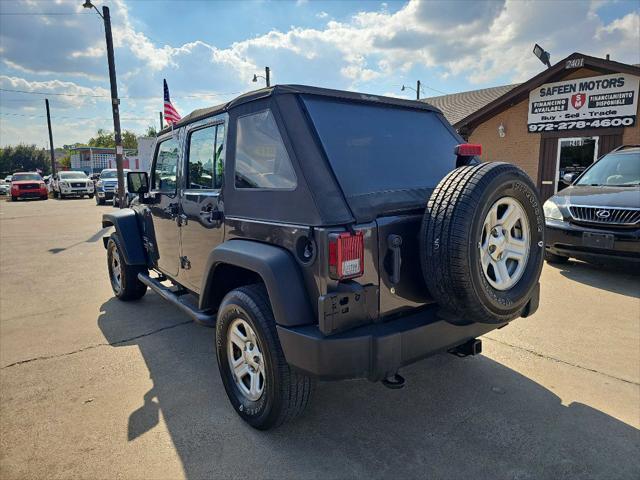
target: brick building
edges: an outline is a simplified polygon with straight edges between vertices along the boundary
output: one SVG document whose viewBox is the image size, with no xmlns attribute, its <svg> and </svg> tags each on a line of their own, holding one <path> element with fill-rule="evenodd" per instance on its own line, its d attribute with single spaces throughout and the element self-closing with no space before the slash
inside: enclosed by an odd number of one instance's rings
<svg viewBox="0 0 640 480">
<path fill-rule="evenodd" d="M 537 184 L 542 196 L 546 199 L 563 187 L 562 174 L 572 172 L 580 172 L 602 155 L 623 144 L 640 144 L 640 126 L 637 121 L 640 68 L 636 65 L 631 65 L 575 53 L 523 83 L 424 99 L 441 109 L 449 121 L 469 142 L 483 144 L 483 161 L 505 161 L 517 164 L 526 171 Z"/>
</svg>

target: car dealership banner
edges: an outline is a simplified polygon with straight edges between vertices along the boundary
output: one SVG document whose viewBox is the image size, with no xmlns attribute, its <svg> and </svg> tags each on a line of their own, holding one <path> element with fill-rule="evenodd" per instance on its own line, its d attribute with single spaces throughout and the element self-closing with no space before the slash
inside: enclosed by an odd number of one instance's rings
<svg viewBox="0 0 640 480">
<path fill-rule="evenodd" d="M 529 97 L 528 126 L 529 132 L 568 130 L 633 126 L 636 121 L 638 100 L 639 78 L 628 74 L 613 74 L 545 84 L 531 91 Z"/>
</svg>

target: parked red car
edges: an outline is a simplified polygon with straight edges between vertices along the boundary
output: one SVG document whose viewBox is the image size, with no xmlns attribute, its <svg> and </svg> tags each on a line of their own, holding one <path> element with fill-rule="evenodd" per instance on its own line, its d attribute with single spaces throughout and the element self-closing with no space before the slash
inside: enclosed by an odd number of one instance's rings
<svg viewBox="0 0 640 480">
<path fill-rule="evenodd" d="M 48 200 L 48 191 L 45 183 L 42 177 L 37 172 L 21 172 L 19 173 L 15 173 L 11 178 L 11 186 L 10 191 L 12 201 L 16 201 L 21 198 L 38 198 L 44 200 Z"/>
</svg>

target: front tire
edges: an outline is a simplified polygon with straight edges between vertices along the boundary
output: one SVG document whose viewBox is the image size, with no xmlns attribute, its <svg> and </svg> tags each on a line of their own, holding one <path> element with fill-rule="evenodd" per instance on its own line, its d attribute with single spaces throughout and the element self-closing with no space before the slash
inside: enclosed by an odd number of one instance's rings
<svg viewBox="0 0 640 480">
<path fill-rule="evenodd" d="M 105 205 L 105 199 L 98 196 L 95 197 L 96 203 L 96 205 L 100 206 L 101 205 Z"/>
<path fill-rule="evenodd" d="M 314 379 L 292 370 L 285 360 L 279 341 L 275 326 L 275 321 L 265 287 L 259 283 L 235 289 L 226 295 L 218 311 L 216 327 L 216 347 L 218 363 L 221 377 L 230 402 L 240 417 L 255 429 L 266 430 L 276 427 L 299 416 L 304 410 L 310 399 L 315 383 Z"/>
<path fill-rule="evenodd" d="M 147 286 L 138 279 L 138 273 L 145 272 L 147 268 L 139 266 L 127 264 L 124 258 L 119 237 L 115 233 L 110 236 L 107 246 L 107 259 L 109 276 L 113 292 L 117 298 L 123 301 L 127 301 L 140 299 L 146 292 Z"/>
</svg>

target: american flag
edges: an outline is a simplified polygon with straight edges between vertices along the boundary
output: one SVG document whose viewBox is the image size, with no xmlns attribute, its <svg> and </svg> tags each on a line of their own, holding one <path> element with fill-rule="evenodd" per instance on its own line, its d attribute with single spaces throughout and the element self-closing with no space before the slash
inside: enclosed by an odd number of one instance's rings
<svg viewBox="0 0 640 480">
<path fill-rule="evenodd" d="M 170 125 L 179 121 L 181 117 L 170 101 L 169 90 L 167 84 L 166 79 L 164 79 L 164 118 L 166 122 Z"/>
</svg>

